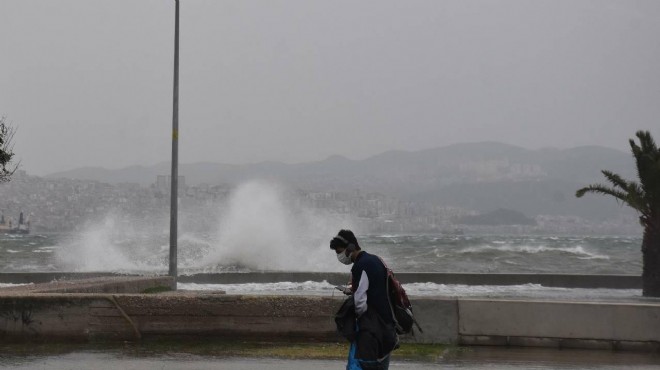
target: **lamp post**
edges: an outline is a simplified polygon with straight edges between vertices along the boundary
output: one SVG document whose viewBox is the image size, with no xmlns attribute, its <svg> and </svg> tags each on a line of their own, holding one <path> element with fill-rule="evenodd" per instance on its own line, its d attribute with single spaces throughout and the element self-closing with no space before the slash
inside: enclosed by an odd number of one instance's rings
<svg viewBox="0 0 660 370">
<path fill-rule="evenodd" d="M 177 228 L 178 206 L 178 117 L 178 102 L 179 88 L 178 84 L 179 74 L 179 0 L 175 0 L 175 29 L 174 54 L 173 100 L 172 135 L 172 150 L 171 173 L 171 196 L 170 219 L 169 275 L 173 277 L 176 284 L 177 276 Z"/>
</svg>

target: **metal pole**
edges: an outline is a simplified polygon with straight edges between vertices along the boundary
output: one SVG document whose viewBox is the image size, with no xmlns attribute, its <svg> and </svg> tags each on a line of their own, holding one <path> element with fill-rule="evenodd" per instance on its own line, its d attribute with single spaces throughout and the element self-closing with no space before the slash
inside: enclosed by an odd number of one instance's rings
<svg viewBox="0 0 660 370">
<path fill-rule="evenodd" d="M 172 144 L 171 195 L 170 232 L 169 275 L 177 279 L 177 226 L 178 204 L 178 110 L 178 102 L 179 88 L 178 84 L 179 76 L 179 0 L 175 0 L 175 30 L 174 53 L 174 67 L 173 90 Z"/>
</svg>

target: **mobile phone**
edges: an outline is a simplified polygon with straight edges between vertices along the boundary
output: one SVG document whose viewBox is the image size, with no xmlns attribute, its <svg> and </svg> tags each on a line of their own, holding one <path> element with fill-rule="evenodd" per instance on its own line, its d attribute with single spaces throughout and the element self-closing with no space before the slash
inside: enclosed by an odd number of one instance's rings
<svg viewBox="0 0 660 370">
<path fill-rule="evenodd" d="M 343 292 L 345 292 L 348 288 L 347 286 L 339 285 L 340 286 L 335 286 L 335 289 L 339 290 Z"/>
</svg>

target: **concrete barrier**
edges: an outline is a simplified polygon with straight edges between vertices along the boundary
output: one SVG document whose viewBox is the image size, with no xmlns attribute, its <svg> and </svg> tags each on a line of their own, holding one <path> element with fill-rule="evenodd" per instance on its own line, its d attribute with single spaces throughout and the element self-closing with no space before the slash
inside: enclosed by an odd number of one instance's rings
<svg viewBox="0 0 660 370">
<path fill-rule="evenodd" d="M 459 316 L 457 300 L 449 298 L 426 298 L 424 299 L 413 299 L 411 301 L 416 319 L 422 328 L 423 332 L 419 332 L 415 329 L 415 336 L 409 335 L 401 336 L 401 339 L 405 342 L 434 343 L 458 343 L 458 334 Z"/>
<path fill-rule="evenodd" d="M 341 297 L 258 296 L 236 296 L 219 294 L 174 292 L 159 294 L 32 293 L 22 296 L 0 294 L 0 341 L 31 340 L 134 340 L 147 336 L 209 336 L 232 339 L 342 341 L 335 331 L 333 316 L 342 301 Z M 413 300 L 416 316 L 425 332 L 402 337 L 403 341 L 423 343 L 450 343 L 467 345 L 534 346 L 658 351 L 660 347 L 660 304 L 553 302 L 531 301 L 481 300 L 440 298 L 422 298 Z"/>
<path fill-rule="evenodd" d="M 33 293 L 141 293 L 154 288 L 162 290 L 176 290 L 176 284 L 173 278 L 168 276 L 157 276 L 153 277 L 145 276 L 112 276 L 110 277 L 96 277 L 84 279 L 72 280 L 60 280 L 47 283 L 43 283 L 19 286 L 1 289 L 0 294 L 7 295 L 21 295 Z"/>
<path fill-rule="evenodd" d="M 174 281 L 169 277 L 115 277 L 77 280 L 0 289 L 0 341 L 61 339 L 66 340 L 128 340 L 151 336 L 175 335 L 190 336 L 208 335 L 223 338 L 252 338 L 275 340 L 342 340 L 335 332 L 333 317 L 344 297 L 267 296 L 228 295 L 204 292 L 169 292 L 157 294 L 137 294 L 153 287 L 173 287 Z M 412 301 L 416 317 L 425 331 L 414 336 L 404 336 L 402 340 L 423 343 L 451 343 L 468 345 L 535 346 L 659 351 L 660 347 L 660 300 L 649 299 L 645 302 L 553 302 L 538 300 L 473 299 L 430 297 L 414 297 Z"/>
<path fill-rule="evenodd" d="M 458 335 L 460 344 L 485 345 L 509 345 L 620 349 L 626 347 L 635 348 L 648 347 L 654 350 L 660 349 L 660 302 L 647 304 L 633 303 L 599 303 L 530 301 L 484 300 L 458 299 L 459 324 Z"/>
<path fill-rule="evenodd" d="M 36 294 L 20 297 L 0 297 L 0 341 L 33 340 L 68 340 L 78 341 L 101 340 L 135 340 L 147 336 L 211 336 L 230 339 L 240 338 L 266 340 L 312 340 L 321 341 L 338 340 L 334 325 L 333 316 L 341 303 L 338 299 L 314 297 L 265 297 L 231 296 L 212 294 L 114 295 L 76 294 Z"/>
</svg>

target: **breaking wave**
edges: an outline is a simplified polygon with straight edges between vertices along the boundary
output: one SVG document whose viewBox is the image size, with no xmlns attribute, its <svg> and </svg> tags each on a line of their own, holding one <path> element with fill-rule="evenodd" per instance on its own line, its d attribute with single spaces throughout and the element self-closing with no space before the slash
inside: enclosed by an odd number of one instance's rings
<svg viewBox="0 0 660 370">
<path fill-rule="evenodd" d="M 497 246 L 489 246 L 481 246 L 469 247 L 459 250 L 458 253 L 463 254 L 495 253 L 500 254 L 503 252 L 528 254 L 549 253 L 561 253 L 574 255 L 582 259 L 602 259 L 607 260 L 611 258 L 606 255 L 590 252 L 580 245 L 568 247 L 527 246 L 524 245 L 520 246 L 505 245 Z"/>
<path fill-rule="evenodd" d="M 261 181 L 253 181 L 238 186 L 232 193 L 223 211 L 217 214 L 216 229 L 204 234 L 181 230 L 177 242 L 180 273 L 271 270 L 308 271 L 335 271 L 341 267 L 336 261 L 328 246 L 329 239 L 340 229 L 350 227 L 351 223 L 348 219 L 316 211 L 291 203 L 285 195 L 285 189 L 274 184 Z M 130 219 L 116 213 L 110 213 L 102 219 L 86 226 L 83 231 L 62 241 L 54 253 L 59 264 L 66 271 L 103 271 L 148 273 L 161 272 L 167 269 L 169 256 L 169 233 L 156 225 L 168 225 L 166 217 L 150 221 Z"/>
</svg>

